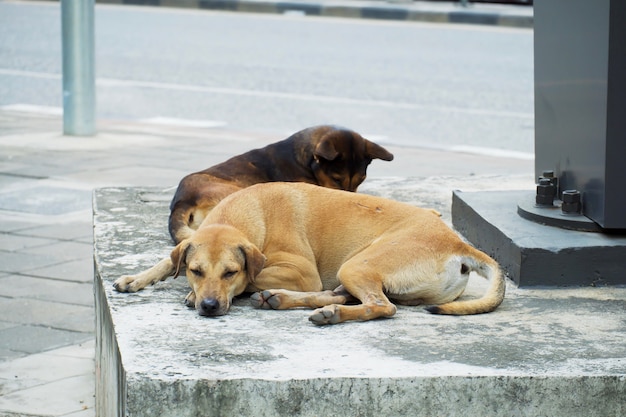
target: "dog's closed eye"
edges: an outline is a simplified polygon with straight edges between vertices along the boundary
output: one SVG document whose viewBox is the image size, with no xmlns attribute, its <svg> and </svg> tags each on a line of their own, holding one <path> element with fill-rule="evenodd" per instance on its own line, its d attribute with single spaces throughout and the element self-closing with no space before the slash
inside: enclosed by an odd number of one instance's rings
<svg viewBox="0 0 626 417">
<path fill-rule="evenodd" d="M 236 275 L 238 271 L 232 270 L 227 270 L 222 274 L 222 278 L 225 279 L 229 279 L 235 276 Z"/>
<path fill-rule="evenodd" d="M 198 276 L 202 276 L 202 270 L 200 269 L 190 269 L 190 271 L 193 275 Z"/>
</svg>

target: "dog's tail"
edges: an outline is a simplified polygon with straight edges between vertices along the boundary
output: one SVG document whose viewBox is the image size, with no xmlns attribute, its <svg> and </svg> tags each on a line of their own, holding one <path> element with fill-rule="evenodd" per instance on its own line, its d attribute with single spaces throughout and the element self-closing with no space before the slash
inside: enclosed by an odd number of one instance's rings
<svg viewBox="0 0 626 417">
<path fill-rule="evenodd" d="M 427 311 L 434 314 L 457 315 L 465 315 L 486 313 L 495 310 L 502 303 L 505 293 L 506 285 L 504 276 L 497 262 L 482 252 L 469 246 L 471 253 L 462 263 L 471 271 L 475 271 L 480 275 L 488 279 L 490 283 L 485 294 L 478 299 L 455 301 L 439 305 L 426 308 Z"/>
</svg>

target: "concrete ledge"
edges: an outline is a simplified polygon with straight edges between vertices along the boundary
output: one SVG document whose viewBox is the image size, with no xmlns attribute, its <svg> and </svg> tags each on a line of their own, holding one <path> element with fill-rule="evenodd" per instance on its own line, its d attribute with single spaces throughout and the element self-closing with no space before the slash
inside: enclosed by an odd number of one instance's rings
<svg viewBox="0 0 626 417">
<path fill-rule="evenodd" d="M 170 192 L 152 188 L 111 188 L 96 190 L 94 198 L 95 282 L 97 317 L 97 416 L 218 416 L 231 415 L 280 416 L 431 416 L 435 415 L 458 416 L 614 416 L 626 414 L 626 353 L 625 288 L 519 289 L 510 284 L 504 304 L 492 314 L 464 317 L 432 316 L 419 307 L 401 307 L 392 319 L 325 327 L 310 325 L 306 309 L 278 312 L 252 309 L 245 298 L 238 299 L 228 316 L 212 319 L 200 317 L 181 302 L 188 291 L 184 277 L 163 282 L 136 294 L 118 294 L 111 287 L 118 275 L 140 271 L 168 254 L 172 247 L 166 230 Z M 368 180 L 364 191 L 430 206 L 449 206 L 449 192 L 434 195 L 419 185 L 429 181 L 413 179 L 379 180 Z M 482 280 L 472 277 L 467 297 L 483 291 Z"/>
</svg>

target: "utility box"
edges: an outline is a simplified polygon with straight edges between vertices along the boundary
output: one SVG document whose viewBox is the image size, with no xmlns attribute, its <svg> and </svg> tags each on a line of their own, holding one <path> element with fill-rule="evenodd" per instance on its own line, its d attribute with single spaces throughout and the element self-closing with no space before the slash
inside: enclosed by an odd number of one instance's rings
<svg viewBox="0 0 626 417">
<path fill-rule="evenodd" d="M 558 192 L 575 189 L 581 192 L 583 214 L 604 229 L 626 229 L 626 0 L 542 0 L 534 4 L 535 14 L 535 173 L 538 178 L 545 170 L 553 170 L 558 180 Z"/>
</svg>

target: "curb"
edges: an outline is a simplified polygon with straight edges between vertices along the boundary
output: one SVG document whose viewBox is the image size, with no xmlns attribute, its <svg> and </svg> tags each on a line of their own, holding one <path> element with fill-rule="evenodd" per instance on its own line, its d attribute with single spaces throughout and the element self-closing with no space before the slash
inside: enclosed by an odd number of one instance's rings
<svg viewBox="0 0 626 417">
<path fill-rule="evenodd" d="M 313 16 L 374 19 L 381 20 L 468 24 L 477 24 L 508 27 L 525 28 L 532 28 L 534 22 L 533 9 L 525 6 L 502 7 L 502 11 L 494 10 L 478 6 L 463 7 L 450 3 L 442 7 L 425 6 L 425 2 L 390 3 L 379 1 L 332 1 L 326 2 L 247 0 L 95 0 L 99 3 L 143 6 L 160 6 L 176 8 L 193 8 L 206 10 L 273 14 L 296 13 Z"/>
</svg>

